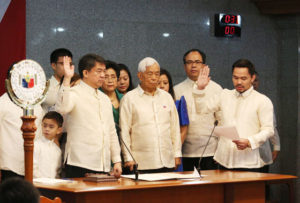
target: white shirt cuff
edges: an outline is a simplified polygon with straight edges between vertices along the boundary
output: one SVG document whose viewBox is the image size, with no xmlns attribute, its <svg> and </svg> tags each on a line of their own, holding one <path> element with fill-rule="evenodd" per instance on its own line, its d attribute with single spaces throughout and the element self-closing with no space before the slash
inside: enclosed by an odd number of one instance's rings
<svg viewBox="0 0 300 203">
<path fill-rule="evenodd" d="M 249 142 L 251 146 L 251 149 L 255 149 L 259 147 L 260 146 L 257 146 L 254 140 L 250 137 L 249 139 L 248 137 Z"/>
</svg>

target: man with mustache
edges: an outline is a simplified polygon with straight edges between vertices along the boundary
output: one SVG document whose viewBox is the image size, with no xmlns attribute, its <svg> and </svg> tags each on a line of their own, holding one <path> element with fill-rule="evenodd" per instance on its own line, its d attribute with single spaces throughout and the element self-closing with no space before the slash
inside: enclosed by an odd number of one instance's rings
<svg viewBox="0 0 300 203">
<path fill-rule="evenodd" d="M 131 152 L 134 158 L 138 162 L 139 171 L 145 173 L 164 172 L 173 171 L 176 167 L 180 165 L 181 149 L 181 141 L 178 115 L 175 104 L 171 95 L 167 92 L 158 88 L 157 88 L 160 75 L 160 67 L 158 63 L 154 58 L 146 57 L 138 64 L 138 77 L 140 81 L 140 85 L 136 88 L 128 93 L 122 98 L 120 106 L 120 118 L 121 136 Z M 131 171 L 133 170 L 134 162 L 128 151 L 123 146 L 122 150 L 124 157 L 125 167 L 129 167 Z"/>
<path fill-rule="evenodd" d="M 220 112 L 216 113 L 213 112 L 204 114 L 196 112 L 194 100 L 193 95 L 193 87 L 199 75 L 200 70 L 205 66 L 206 62 L 206 56 L 204 52 L 198 49 L 191 49 L 185 53 L 183 57 L 184 69 L 186 73 L 187 77 L 184 81 L 176 85 L 174 88 L 176 100 L 180 100 L 181 96 L 185 96 L 188 112 L 190 122 L 188 128 L 183 140 L 182 151 L 183 159 L 182 157 L 183 167 L 183 171 L 190 171 L 194 170 L 194 167 L 198 168 L 200 158 L 202 155 L 200 166 L 201 170 L 208 170 L 217 169 L 218 165 L 213 159 L 214 154 L 218 143 L 218 140 L 216 136 L 212 136 L 209 141 L 209 135 L 211 134 L 211 130 L 215 120 L 220 120 Z M 211 80 L 206 88 L 206 93 L 204 97 L 209 98 L 216 94 L 220 94 L 222 90 L 221 86 L 215 82 Z M 206 144 L 207 146 L 205 150 Z"/>
<path fill-rule="evenodd" d="M 252 84 L 255 78 L 255 69 L 252 63 L 246 59 L 240 59 L 233 64 L 232 69 L 232 79 L 235 89 L 233 90 L 224 89 L 221 94 L 207 100 L 202 98 L 205 94 L 207 84 L 210 80 L 209 73 L 209 68 L 206 66 L 201 70 L 197 82 L 194 88 L 194 95 L 197 111 L 202 113 L 209 112 L 213 112 L 218 110 L 222 111 L 223 124 L 226 126 L 235 126 L 241 139 L 235 140 L 230 140 L 224 137 L 220 137 L 214 158 L 221 166 L 222 169 L 233 169 L 259 172 L 259 169 L 264 166 L 265 162 L 261 159 L 258 148 L 274 135 L 273 118 L 273 105 L 269 98 L 262 94 L 254 90 Z"/>
</svg>

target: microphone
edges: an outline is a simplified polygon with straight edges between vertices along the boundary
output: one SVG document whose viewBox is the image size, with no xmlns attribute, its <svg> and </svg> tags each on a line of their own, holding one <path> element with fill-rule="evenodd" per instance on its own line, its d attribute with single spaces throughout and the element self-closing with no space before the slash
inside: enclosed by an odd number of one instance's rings
<svg viewBox="0 0 300 203">
<path fill-rule="evenodd" d="M 133 169 L 133 171 L 135 175 L 135 181 L 139 180 L 138 179 L 139 174 L 138 169 L 138 164 L 134 158 L 134 157 L 131 153 L 131 152 L 122 138 L 120 134 L 119 136 L 118 136 L 122 143 L 125 147 L 126 149 L 129 153 L 134 162 Z M 120 132 L 121 128 L 120 127 L 116 122 L 115 125 L 116 126 L 118 131 Z"/>
<path fill-rule="evenodd" d="M 201 178 L 202 178 L 201 175 L 201 171 L 200 164 L 202 160 L 204 153 L 208 145 L 213 133 L 215 128 L 218 124 L 218 120 L 215 120 L 213 129 L 212 129 L 211 133 L 207 142 L 200 158 L 199 161 L 198 165 L 197 170 Z"/>
</svg>

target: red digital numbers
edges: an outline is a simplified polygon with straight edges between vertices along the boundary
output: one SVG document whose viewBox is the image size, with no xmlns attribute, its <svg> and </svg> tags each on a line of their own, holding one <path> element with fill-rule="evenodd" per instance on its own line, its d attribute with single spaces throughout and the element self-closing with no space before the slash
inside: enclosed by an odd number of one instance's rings
<svg viewBox="0 0 300 203">
<path fill-rule="evenodd" d="M 231 26 L 225 26 L 225 30 L 224 31 L 225 35 L 234 35 L 235 33 L 235 27 Z"/>
<path fill-rule="evenodd" d="M 238 24 L 237 16 L 235 15 L 225 15 L 223 18 L 225 23 L 230 24 Z"/>
<path fill-rule="evenodd" d="M 240 15 L 238 15 L 219 13 L 221 14 L 215 14 L 215 36 L 220 37 L 240 37 L 241 35 L 241 24 L 242 20 Z"/>
<path fill-rule="evenodd" d="M 231 18 L 231 23 L 238 24 L 237 19 L 238 18 L 234 15 L 232 15 Z"/>
<path fill-rule="evenodd" d="M 225 15 L 225 23 L 230 23 L 230 16 L 229 15 Z"/>
</svg>

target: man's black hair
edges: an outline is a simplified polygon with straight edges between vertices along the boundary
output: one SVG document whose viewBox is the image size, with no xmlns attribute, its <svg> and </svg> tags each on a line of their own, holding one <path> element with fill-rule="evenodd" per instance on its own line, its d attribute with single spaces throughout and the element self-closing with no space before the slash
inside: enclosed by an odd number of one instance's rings
<svg viewBox="0 0 300 203">
<path fill-rule="evenodd" d="M 185 60 L 187 55 L 192 52 L 198 52 L 202 57 L 202 61 L 203 59 L 202 63 L 205 64 L 206 62 L 206 54 L 202 51 L 198 49 L 194 49 L 196 48 L 192 49 L 191 49 L 186 52 L 183 57 L 183 62 L 185 65 L 186 61 L 187 60 Z"/>
<path fill-rule="evenodd" d="M 104 58 L 98 55 L 94 54 L 85 54 L 80 60 L 78 66 L 79 73 L 81 78 L 83 78 L 83 71 L 85 70 L 90 71 L 94 66 L 95 68 L 96 62 L 97 62 L 101 64 L 105 64 L 105 62 Z"/>
<path fill-rule="evenodd" d="M 254 65 L 247 59 L 240 59 L 236 61 L 232 66 L 232 72 L 233 74 L 234 68 L 240 67 L 239 68 L 243 67 L 248 69 L 248 71 L 251 76 L 255 75 L 256 71 Z"/>
<path fill-rule="evenodd" d="M 73 56 L 70 50 L 69 50 L 65 48 L 60 48 L 55 50 L 51 53 L 50 58 L 50 63 L 55 63 L 57 62 L 59 57 L 65 56 L 69 56 L 71 59 Z"/>
</svg>

